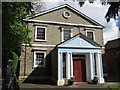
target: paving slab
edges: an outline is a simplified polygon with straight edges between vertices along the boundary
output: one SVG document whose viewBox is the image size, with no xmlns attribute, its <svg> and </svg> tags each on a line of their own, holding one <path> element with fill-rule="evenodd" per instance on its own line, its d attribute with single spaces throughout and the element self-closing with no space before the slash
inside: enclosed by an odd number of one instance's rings
<svg viewBox="0 0 120 90">
<path fill-rule="evenodd" d="M 89 84 L 86 82 L 84 82 L 74 83 L 74 85 L 62 86 L 58 86 L 55 84 L 51 82 L 47 83 L 49 82 L 44 83 L 40 82 L 41 83 L 35 82 L 37 83 L 19 83 L 20 89 L 21 90 L 27 88 L 25 89 L 34 88 L 106 88 L 107 90 L 107 86 L 114 85 L 118 85 L 119 84 L 120 86 L 120 83 L 116 82 L 108 82 L 101 84 Z"/>
</svg>

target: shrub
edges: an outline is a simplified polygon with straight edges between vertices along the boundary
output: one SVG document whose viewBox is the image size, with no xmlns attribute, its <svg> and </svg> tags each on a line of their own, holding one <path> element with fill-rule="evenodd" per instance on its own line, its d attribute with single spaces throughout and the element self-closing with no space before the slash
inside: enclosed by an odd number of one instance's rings
<svg viewBox="0 0 120 90">
<path fill-rule="evenodd" d="M 16 72 L 18 63 L 18 57 L 16 53 L 14 52 L 12 52 L 12 60 L 13 58 L 12 65 L 12 72 L 14 76 L 16 76 Z"/>
</svg>

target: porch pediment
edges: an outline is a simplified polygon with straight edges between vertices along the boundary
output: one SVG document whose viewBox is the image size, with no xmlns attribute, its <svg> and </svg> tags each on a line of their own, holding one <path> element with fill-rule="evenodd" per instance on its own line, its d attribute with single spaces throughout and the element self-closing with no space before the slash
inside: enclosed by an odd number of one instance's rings
<svg viewBox="0 0 120 90">
<path fill-rule="evenodd" d="M 91 40 L 90 40 L 85 36 L 82 34 L 80 33 L 76 35 L 68 40 L 65 41 L 58 45 L 58 47 L 71 47 L 84 48 L 100 48 L 101 46 L 95 42 Z"/>
</svg>

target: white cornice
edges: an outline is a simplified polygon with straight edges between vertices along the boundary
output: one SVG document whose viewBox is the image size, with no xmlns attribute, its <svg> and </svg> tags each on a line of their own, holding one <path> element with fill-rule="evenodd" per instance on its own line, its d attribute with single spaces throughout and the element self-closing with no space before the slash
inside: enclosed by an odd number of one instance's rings
<svg viewBox="0 0 120 90">
<path fill-rule="evenodd" d="M 33 44 L 30 46 L 35 47 L 55 47 L 57 45 L 49 45 L 37 44 Z M 26 44 L 23 44 L 24 47 Z M 29 44 L 26 45 L 29 46 Z"/>
<path fill-rule="evenodd" d="M 81 46 L 83 47 L 79 46 L 74 46 L 76 47 L 70 46 L 58 46 L 58 48 L 67 48 L 65 47 L 72 48 L 88 48 L 93 49 L 91 48 L 96 49 L 100 49 L 102 47 L 86 47 L 88 46 L 85 47 Z"/>
<path fill-rule="evenodd" d="M 39 13 L 30 18 L 27 19 L 30 19 L 36 17 L 40 15 L 42 15 L 55 10 L 65 7 L 67 7 L 74 11 L 80 15 L 82 15 L 84 17 L 97 25 L 99 25 L 103 27 L 104 27 L 104 26 L 92 19 L 86 15 L 79 11 L 73 7 L 67 4 L 63 4 L 63 5 L 58 6 L 54 8 L 50 9 L 47 10 Z"/>
<path fill-rule="evenodd" d="M 72 48 L 91 48 L 92 50 L 92 48 L 96 49 L 100 49 L 102 47 L 85 47 L 81 46 L 83 47 L 79 46 L 75 47 L 71 46 L 57 46 L 59 48 L 67 48 L 65 47 Z M 32 47 L 54 47 L 57 45 L 48 45 L 36 44 L 32 44 Z M 23 44 L 24 47 L 26 44 Z M 29 46 L 29 44 L 26 45 Z M 34 48 L 36 49 L 38 48 Z"/>
<path fill-rule="evenodd" d="M 102 29 L 104 27 L 100 26 L 90 25 L 80 24 L 68 23 L 62 22 L 50 21 L 37 20 L 31 19 L 23 19 L 24 21 L 31 22 L 36 22 L 50 24 L 55 24 L 66 25 L 75 26 L 82 27 L 86 27 L 97 28 L 101 28 Z"/>
</svg>

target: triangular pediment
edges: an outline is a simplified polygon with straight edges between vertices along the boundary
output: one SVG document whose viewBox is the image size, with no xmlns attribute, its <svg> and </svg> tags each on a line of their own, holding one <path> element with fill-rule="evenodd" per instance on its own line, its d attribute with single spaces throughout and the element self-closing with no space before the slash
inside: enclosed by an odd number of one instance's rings
<svg viewBox="0 0 120 90">
<path fill-rule="evenodd" d="M 93 41 L 86 38 L 88 37 L 86 37 L 81 34 L 79 34 L 77 35 L 72 38 L 68 40 L 63 42 L 64 43 L 59 44 L 58 47 L 72 47 L 85 48 L 98 48 L 102 47 Z"/>
<path fill-rule="evenodd" d="M 47 10 L 37 14 L 32 17 L 31 17 L 26 20 L 36 20 L 49 21 L 62 22 L 69 23 L 80 24 L 91 25 L 100 26 L 104 27 L 102 25 L 89 17 L 76 9 L 73 7 L 67 4 L 63 4 L 65 5 L 60 5 L 60 6 Z M 69 12 L 70 16 L 70 17 L 66 19 L 64 16 L 65 11 L 66 12 Z"/>
</svg>

